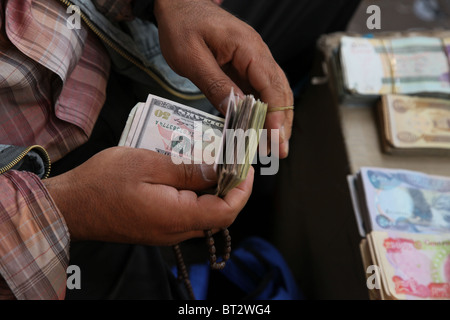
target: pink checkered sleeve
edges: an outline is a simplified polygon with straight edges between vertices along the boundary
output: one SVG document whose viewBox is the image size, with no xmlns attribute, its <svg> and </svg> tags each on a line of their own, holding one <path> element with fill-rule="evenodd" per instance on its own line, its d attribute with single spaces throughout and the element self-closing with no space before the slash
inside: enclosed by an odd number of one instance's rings
<svg viewBox="0 0 450 320">
<path fill-rule="evenodd" d="M 66 290 L 66 271 L 69 259 L 69 245 L 70 239 L 68 229 L 62 216 L 40 179 L 32 173 L 12 170 L 0 176 L 0 298 L 10 298 L 35 300 L 42 299 L 64 299 Z"/>
</svg>

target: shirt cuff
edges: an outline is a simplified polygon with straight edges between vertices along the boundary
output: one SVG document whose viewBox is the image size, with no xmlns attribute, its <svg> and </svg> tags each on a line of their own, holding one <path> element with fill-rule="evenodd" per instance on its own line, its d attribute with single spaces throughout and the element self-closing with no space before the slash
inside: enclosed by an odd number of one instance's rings
<svg viewBox="0 0 450 320">
<path fill-rule="evenodd" d="M 69 250 L 70 238 L 68 229 L 63 217 L 60 213 L 49 193 L 38 177 L 34 173 L 11 170 L 0 176 L 0 245 L 0 273 L 16 298 L 33 300 L 42 299 L 64 299 L 66 290 L 66 271 L 69 259 Z"/>
</svg>

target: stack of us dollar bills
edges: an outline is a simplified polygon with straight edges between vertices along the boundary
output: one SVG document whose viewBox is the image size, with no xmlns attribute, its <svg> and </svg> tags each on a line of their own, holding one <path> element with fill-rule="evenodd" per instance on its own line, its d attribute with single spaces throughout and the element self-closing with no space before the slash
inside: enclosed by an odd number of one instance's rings
<svg viewBox="0 0 450 320">
<path fill-rule="evenodd" d="M 372 168 L 364 167 L 354 176 L 348 178 L 357 223 L 362 239 L 360 247 L 366 274 L 369 294 L 372 299 L 394 300 L 439 299 L 450 299 L 450 177 L 433 176 L 418 172 L 396 169 Z"/>
<path fill-rule="evenodd" d="M 392 154 L 427 155 L 450 155 L 450 100 L 443 99 L 416 97 L 412 96 L 388 94 L 383 96 L 378 103 L 378 110 L 382 145 L 385 152 Z"/>
<path fill-rule="evenodd" d="M 234 94 L 232 90 L 229 96 L 226 117 L 221 118 L 182 104 L 149 94 L 146 103 L 138 103 L 131 111 L 118 145 L 151 150 L 169 156 L 168 161 L 172 161 L 177 164 L 205 164 L 213 165 L 217 175 L 218 182 L 215 194 L 220 197 L 224 196 L 232 189 L 244 181 L 256 154 L 267 111 L 267 104 L 255 99 L 251 94 L 241 98 Z"/>
</svg>

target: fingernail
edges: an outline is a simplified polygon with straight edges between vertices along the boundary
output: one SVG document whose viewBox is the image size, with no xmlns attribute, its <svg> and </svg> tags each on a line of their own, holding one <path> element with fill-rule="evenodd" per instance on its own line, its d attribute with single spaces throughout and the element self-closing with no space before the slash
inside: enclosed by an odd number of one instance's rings
<svg viewBox="0 0 450 320">
<path fill-rule="evenodd" d="M 287 157 L 289 153 L 289 141 L 285 141 L 287 142 L 284 142 L 284 145 L 283 150 L 286 156 Z"/>
<path fill-rule="evenodd" d="M 283 124 L 280 129 L 280 141 L 282 144 L 285 140 L 286 135 L 285 130 L 285 128 Z"/>
<path fill-rule="evenodd" d="M 217 175 L 214 169 L 214 165 L 202 164 L 201 163 L 200 167 L 203 178 L 206 181 L 216 181 L 217 179 Z"/>
</svg>

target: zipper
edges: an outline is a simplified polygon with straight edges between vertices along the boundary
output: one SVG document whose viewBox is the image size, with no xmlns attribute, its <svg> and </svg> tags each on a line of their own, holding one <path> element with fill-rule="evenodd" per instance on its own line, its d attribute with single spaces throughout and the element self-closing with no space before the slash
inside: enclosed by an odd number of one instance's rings
<svg viewBox="0 0 450 320">
<path fill-rule="evenodd" d="M 107 45 L 128 61 L 132 63 L 147 74 L 161 86 L 165 90 L 171 94 L 179 98 L 186 100 L 199 100 L 205 97 L 203 94 L 195 94 L 191 95 L 182 93 L 172 88 L 160 77 L 154 72 L 150 69 L 145 66 L 135 58 L 126 52 L 121 48 L 111 39 L 106 35 L 97 27 L 93 24 L 85 14 L 81 10 L 77 13 L 79 13 L 81 18 L 92 31 Z M 68 7 L 74 4 L 70 0 L 58 0 L 63 4 Z"/>
<path fill-rule="evenodd" d="M 37 149 L 40 155 L 43 156 L 45 171 L 45 173 L 42 179 L 45 179 L 49 177 L 51 168 L 51 162 L 50 157 L 46 150 L 42 146 L 38 145 L 34 145 L 27 148 L 23 151 L 12 161 L 7 165 L 3 167 L 0 167 L 0 174 L 2 174 L 8 171 L 14 167 L 16 165 L 31 151 Z"/>
</svg>

